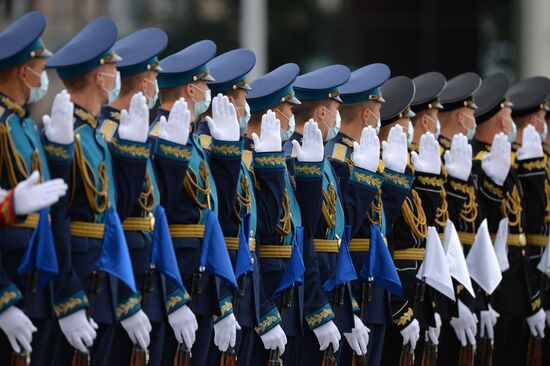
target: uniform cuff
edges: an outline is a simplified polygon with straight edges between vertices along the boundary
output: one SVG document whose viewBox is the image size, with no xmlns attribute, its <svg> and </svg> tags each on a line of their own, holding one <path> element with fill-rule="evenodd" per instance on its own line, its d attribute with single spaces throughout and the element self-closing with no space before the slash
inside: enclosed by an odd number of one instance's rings
<svg viewBox="0 0 550 366">
<path fill-rule="evenodd" d="M 260 169 L 284 169 L 286 166 L 285 152 L 268 152 L 264 153 L 253 153 L 253 167 L 255 170 Z"/>
<path fill-rule="evenodd" d="M 172 160 L 184 162 L 188 163 L 190 161 L 192 153 L 192 147 L 189 145 L 183 145 L 175 143 L 165 140 L 158 138 L 155 149 L 155 155 L 164 158 Z"/>
<path fill-rule="evenodd" d="M 468 196 L 469 192 L 471 186 L 467 182 L 448 176 L 447 181 L 446 187 L 445 187 L 447 192 L 452 193 L 458 196 L 465 198 Z"/>
<path fill-rule="evenodd" d="M 213 315 L 214 321 L 216 323 L 233 313 L 233 306 L 232 302 L 233 300 L 232 296 L 226 296 L 226 297 L 219 301 L 220 315 Z"/>
<path fill-rule="evenodd" d="M 170 314 L 191 301 L 191 297 L 187 291 L 184 288 L 183 290 L 179 288 L 166 296 L 165 301 L 167 313 Z"/>
<path fill-rule="evenodd" d="M 209 148 L 212 154 L 218 157 L 231 159 L 232 158 L 241 158 L 242 152 L 242 141 L 223 141 L 212 139 L 212 141 Z"/>
<path fill-rule="evenodd" d="M 127 140 L 123 140 L 119 138 L 111 140 L 114 146 L 114 153 L 119 156 L 126 158 L 135 159 L 148 159 L 150 155 L 150 146 L 148 142 L 142 143 Z"/>
<path fill-rule="evenodd" d="M 4 226 L 8 226 L 14 224 L 17 220 L 14 209 L 13 202 L 13 194 L 14 190 L 10 190 L 4 200 L 0 204 L 0 222 Z"/>
<path fill-rule="evenodd" d="M 540 158 L 538 158 L 522 160 L 521 161 L 516 159 L 516 160 L 518 164 L 518 171 L 521 172 L 525 172 L 544 171 L 546 167 L 547 162 L 547 158 L 544 156 Z"/>
<path fill-rule="evenodd" d="M 533 300 L 531 302 L 531 310 L 532 314 L 534 314 L 538 312 L 541 308 L 542 304 L 542 300 L 540 296 L 538 296 Z"/>
<path fill-rule="evenodd" d="M 12 283 L 0 291 L 0 314 L 9 307 L 15 303 L 23 299 L 23 297 L 20 291 L 15 284 Z"/>
<path fill-rule="evenodd" d="M 334 319 L 335 316 L 331 308 L 330 304 L 326 303 L 325 305 L 313 312 L 306 315 L 305 316 L 306 321 L 310 329 L 315 329 L 328 322 Z"/>
<path fill-rule="evenodd" d="M 276 326 L 281 323 L 281 316 L 276 306 L 272 308 L 260 318 L 260 322 L 258 324 L 254 329 L 256 333 L 260 336 L 264 335 L 266 333 L 272 329 Z"/>
<path fill-rule="evenodd" d="M 352 303 L 352 310 L 354 314 L 359 314 L 361 309 L 356 299 L 352 295 L 352 300 L 351 305 Z"/>
<path fill-rule="evenodd" d="M 74 143 L 68 144 L 67 145 L 54 143 L 49 141 L 44 141 L 43 146 L 47 159 L 59 161 L 69 161 L 73 159 L 74 151 Z"/>
<path fill-rule="evenodd" d="M 414 313 L 412 308 L 411 307 L 407 307 L 402 311 L 395 316 L 393 320 L 393 324 L 399 328 L 400 330 L 405 328 L 413 321 L 414 317 Z"/>
<path fill-rule="evenodd" d="M 141 294 L 137 293 L 128 298 L 122 302 L 118 304 L 116 314 L 118 322 L 119 321 L 123 320 L 133 315 L 141 309 Z"/>
<path fill-rule="evenodd" d="M 494 199 L 500 200 L 504 199 L 504 191 L 503 187 L 499 186 L 487 177 L 483 179 L 482 186 L 483 191 L 490 197 Z"/>
<path fill-rule="evenodd" d="M 54 311 L 58 318 L 62 318 L 69 315 L 74 313 L 79 310 L 85 308 L 89 305 L 87 297 L 83 291 L 79 291 L 73 295 L 58 302 L 54 303 Z"/>
<path fill-rule="evenodd" d="M 441 190 L 445 183 L 445 179 L 440 175 L 433 174 L 427 173 L 416 172 L 415 177 L 415 185 L 420 188 L 432 189 Z"/>
<path fill-rule="evenodd" d="M 388 184 L 394 188 L 399 189 L 403 191 L 410 191 L 414 177 L 405 173 L 399 173 L 386 168 L 385 167 L 383 174 L 385 179 L 383 183 Z"/>
<path fill-rule="evenodd" d="M 324 161 L 318 162 L 300 162 L 297 160 L 295 160 L 294 165 L 295 174 L 297 178 L 304 178 L 308 179 L 315 178 L 322 178 L 323 174 L 323 167 Z"/>
<path fill-rule="evenodd" d="M 366 188 L 378 191 L 382 185 L 384 178 L 378 174 L 365 169 L 360 168 L 354 165 L 352 168 L 350 176 L 350 181 L 359 185 Z"/>
</svg>

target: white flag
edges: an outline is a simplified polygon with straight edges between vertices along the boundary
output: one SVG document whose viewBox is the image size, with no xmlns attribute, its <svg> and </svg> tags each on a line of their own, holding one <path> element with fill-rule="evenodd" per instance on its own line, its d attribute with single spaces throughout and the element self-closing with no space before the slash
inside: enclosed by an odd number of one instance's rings
<svg viewBox="0 0 550 366">
<path fill-rule="evenodd" d="M 501 272 L 505 271 L 509 268 L 508 255 L 507 257 L 508 251 L 507 242 L 509 230 L 508 224 L 509 222 L 508 218 L 503 218 L 499 223 L 499 225 L 494 244 L 494 248 L 497 258 Z"/>
<path fill-rule="evenodd" d="M 473 245 L 468 254 L 466 261 L 471 278 L 488 294 L 492 294 L 499 284 L 502 279 L 502 273 L 501 273 L 497 257 L 494 250 L 489 233 L 486 218 L 480 226 L 476 235 Z"/>
<path fill-rule="evenodd" d="M 475 295 L 465 259 L 463 248 L 459 239 L 458 234 L 452 221 L 448 220 L 444 232 L 444 247 L 451 276 L 458 282 L 475 298 Z"/>
<path fill-rule="evenodd" d="M 445 253 L 438 234 L 435 227 L 428 227 L 424 260 L 417 274 L 417 278 L 424 281 L 430 286 L 455 302 L 455 295 L 452 280 L 447 262 L 445 257 Z"/>
</svg>

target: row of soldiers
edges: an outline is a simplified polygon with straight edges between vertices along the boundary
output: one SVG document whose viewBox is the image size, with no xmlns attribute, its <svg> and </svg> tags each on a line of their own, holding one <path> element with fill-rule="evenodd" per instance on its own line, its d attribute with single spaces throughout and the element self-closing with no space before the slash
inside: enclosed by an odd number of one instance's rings
<svg viewBox="0 0 550 366">
<path fill-rule="evenodd" d="M 142 29 L 117 41 L 117 27 L 108 17 L 93 20 L 53 55 L 41 40 L 47 21 L 40 12 L 30 12 L 0 32 L 0 221 L 0 365 L 20 357 L 35 365 L 70 365 L 79 357 L 95 365 L 134 364 L 137 355 L 145 354 L 149 365 L 225 365 L 232 357 L 239 365 L 404 364 L 403 355 L 424 363 L 428 347 L 438 347 L 435 364 L 454 365 L 479 343 L 490 341 L 494 365 L 523 365 L 531 355 L 530 340 L 541 341 L 550 322 L 549 259 L 550 185 L 548 176 L 550 80 L 543 77 L 528 78 L 511 87 L 503 73 L 481 78 L 471 71 L 448 80 L 435 71 L 411 79 L 404 76 L 390 77 L 389 66 L 373 63 L 352 72 L 344 65 L 332 65 L 301 75 L 298 65 L 288 63 L 249 83 L 246 77 L 256 63 L 253 51 L 239 48 L 217 56 L 214 42 L 203 40 L 158 61 L 169 40 L 164 31 L 154 28 Z M 29 108 L 48 92 L 47 69 L 55 69 L 66 89 L 56 95 L 50 115 L 43 116 L 43 128 L 29 118 Z M 150 126 L 149 110 L 158 106 L 157 115 Z M 550 356 L 549 341 L 545 341 L 542 354 Z"/>
</svg>

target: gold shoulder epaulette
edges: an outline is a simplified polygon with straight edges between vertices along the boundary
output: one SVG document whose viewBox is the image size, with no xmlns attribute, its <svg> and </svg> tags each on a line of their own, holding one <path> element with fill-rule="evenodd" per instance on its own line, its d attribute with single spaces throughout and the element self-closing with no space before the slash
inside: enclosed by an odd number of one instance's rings
<svg viewBox="0 0 550 366">
<path fill-rule="evenodd" d="M 209 135 L 203 134 L 199 137 L 201 145 L 203 148 L 204 149 L 209 150 L 212 141 L 212 137 Z"/>
<path fill-rule="evenodd" d="M 345 162 L 347 154 L 347 150 L 348 148 L 345 144 L 336 143 L 333 148 L 332 157 L 332 158 Z"/>
<path fill-rule="evenodd" d="M 153 127 L 150 133 L 149 132 L 149 136 L 156 137 L 160 136 L 159 135 L 160 127 L 160 122 L 157 122 Z"/>
<path fill-rule="evenodd" d="M 474 160 L 482 160 L 484 156 L 485 157 L 488 153 L 488 151 L 481 151 L 479 152 L 478 152 L 474 158 Z"/>
<path fill-rule="evenodd" d="M 111 141 L 115 133 L 118 126 L 118 124 L 111 120 L 107 119 L 105 120 L 104 120 L 100 128 L 100 131 L 104 136 L 107 141 Z"/>
</svg>

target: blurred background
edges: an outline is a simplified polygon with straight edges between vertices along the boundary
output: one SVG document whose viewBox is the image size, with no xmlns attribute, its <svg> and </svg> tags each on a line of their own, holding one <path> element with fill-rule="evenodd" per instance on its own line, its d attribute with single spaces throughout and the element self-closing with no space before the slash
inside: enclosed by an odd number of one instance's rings
<svg viewBox="0 0 550 366">
<path fill-rule="evenodd" d="M 327 64 L 342 63 L 354 69 L 373 62 L 383 62 L 389 65 L 393 75 L 406 75 L 412 77 L 428 71 L 440 71 L 449 78 L 466 71 L 475 71 L 484 76 L 499 71 L 506 73 L 512 82 L 524 77 L 536 75 L 550 76 L 550 0 L 465 0 L 455 1 L 433 0 L 172 0 L 0 0 L 0 30 L 27 11 L 40 10 L 48 16 L 48 25 L 43 38 L 48 48 L 55 52 L 90 20 L 100 16 L 109 16 L 118 24 L 121 37 L 141 28 L 153 26 L 163 28 L 169 35 L 169 45 L 162 57 L 177 51 L 203 38 L 215 40 L 219 54 L 238 47 L 248 47 L 257 53 L 258 62 L 250 77 L 251 80 L 284 63 L 295 62 L 306 72 Z M 39 115 L 47 111 L 56 92 L 62 88 L 56 74 L 50 72 L 50 91 L 46 99 L 33 109 L 33 114 Z"/>
</svg>

